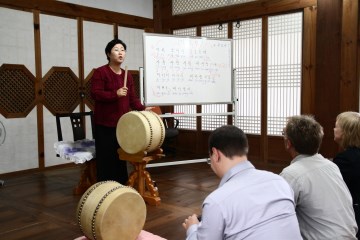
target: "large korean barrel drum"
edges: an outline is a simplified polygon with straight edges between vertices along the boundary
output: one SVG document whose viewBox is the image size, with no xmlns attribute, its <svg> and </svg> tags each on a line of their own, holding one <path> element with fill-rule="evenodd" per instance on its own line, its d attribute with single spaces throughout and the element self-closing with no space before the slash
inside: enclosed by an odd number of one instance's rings
<svg viewBox="0 0 360 240">
<path fill-rule="evenodd" d="M 77 207 L 77 217 L 79 226 L 84 235 L 88 238 L 94 240 L 108 240 L 131 239 L 136 239 L 144 225 L 146 217 L 146 206 L 144 201 L 140 194 L 137 191 L 130 187 L 122 185 L 115 181 L 102 181 L 91 186 L 83 195 Z"/>
<path fill-rule="evenodd" d="M 160 148 L 163 143 L 165 136 L 165 128 L 163 123 L 160 117 L 155 113 L 151 111 L 130 111 L 122 116 L 119 120 L 117 124 L 116 134 L 118 142 L 120 146 L 126 153 L 130 154 L 134 154 L 143 151 L 150 152 Z"/>
</svg>

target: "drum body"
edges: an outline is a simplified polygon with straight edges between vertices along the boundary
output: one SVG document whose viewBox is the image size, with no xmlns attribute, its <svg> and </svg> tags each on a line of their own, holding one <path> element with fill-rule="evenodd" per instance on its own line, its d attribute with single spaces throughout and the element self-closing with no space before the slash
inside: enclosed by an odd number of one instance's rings
<svg viewBox="0 0 360 240">
<path fill-rule="evenodd" d="M 123 115 L 119 120 L 117 124 L 116 134 L 118 142 L 120 146 L 126 153 L 131 154 L 140 153 L 138 152 L 145 151 L 150 152 L 160 148 L 163 143 L 165 136 L 165 128 L 163 123 L 160 117 L 155 113 L 151 111 L 132 111 Z"/>
<path fill-rule="evenodd" d="M 146 217 L 146 206 L 144 201 L 140 194 L 137 191 L 130 187 L 124 186 L 114 181 L 103 181 L 92 185 L 83 195 L 77 207 L 77 219 L 81 230 L 86 237 L 93 240 L 108 240 L 131 239 L 136 239 L 144 225 Z"/>
</svg>

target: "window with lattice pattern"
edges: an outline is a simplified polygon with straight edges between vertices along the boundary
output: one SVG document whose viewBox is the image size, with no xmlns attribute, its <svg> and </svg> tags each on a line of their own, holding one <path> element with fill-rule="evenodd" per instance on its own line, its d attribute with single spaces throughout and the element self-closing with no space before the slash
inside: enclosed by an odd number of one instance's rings
<svg viewBox="0 0 360 240">
<path fill-rule="evenodd" d="M 240 127 L 246 134 L 260 134 L 261 130 L 261 56 L 262 50 L 261 46 L 262 38 L 262 19 L 252 19 L 250 20 L 242 21 L 233 23 L 233 60 L 235 71 L 236 93 L 236 97 L 238 100 L 237 108 L 236 125 Z"/>
<path fill-rule="evenodd" d="M 204 113 L 209 114 L 209 115 L 202 116 L 201 127 L 202 130 L 213 130 L 223 125 L 227 125 L 227 116 L 215 116 L 210 114 L 220 113 L 227 113 L 227 104 L 210 104 L 208 105 L 202 105 L 202 108 L 201 112 Z M 227 24 L 219 24 L 215 25 L 205 26 L 201 27 L 201 36 L 205 37 L 220 38 L 227 38 L 228 34 Z M 215 94 L 222 94 L 220 93 L 212 93 Z"/>
<path fill-rule="evenodd" d="M 298 13 L 286 14 L 268 17 L 268 52 L 263 56 L 261 47 L 263 26 L 261 19 L 254 19 L 236 22 L 233 23 L 233 62 L 235 70 L 236 96 L 238 100 L 237 113 L 235 120 L 236 125 L 243 129 L 248 134 L 261 134 L 261 79 L 262 75 L 261 68 L 261 57 L 268 57 L 267 75 L 267 113 L 268 117 L 267 122 L 268 135 L 280 135 L 284 125 L 288 116 L 300 114 L 301 94 L 301 86 L 302 26 L 302 12 Z M 209 116 L 202 116 L 202 130 L 212 130 L 217 127 L 226 123 L 226 116 L 210 116 L 211 113 L 222 111 L 226 112 L 226 104 L 202 105 L 202 113 L 209 113 Z M 202 36 L 221 38 L 227 38 L 227 24 L 220 25 L 204 26 L 201 28 Z M 184 106 L 176 106 L 178 112 L 188 112 Z M 196 28 L 189 28 L 192 32 L 195 36 Z M 176 30 L 178 35 L 182 35 L 180 30 Z"/>
<path fill-rule="evenodd" d="M 302 48 L 302 41 L 303 17 L 302 13 L 293 13 L 269 17 L 268 22 L 268 64 L 267 68 L 268 76 L 268 83 L 267 90 L 268 94 L 267 103 L 267 110 L 268 118 L 267 123 L 268 135 L 281 135 L 282 130 L 285 125 L 286 119 L 288 116 L 300 114 L 301 100 L 301 76 Z"/>
<path fill-rule="evenodd" d="M 205 10 L 210 9 L 222 7 L 229 6 L 237 4 L 242 4 L 247 2 L 258 1 L 256 0 L 172 0 L 172 13 L 173 15 L 177 15 Z"/>
</svg>

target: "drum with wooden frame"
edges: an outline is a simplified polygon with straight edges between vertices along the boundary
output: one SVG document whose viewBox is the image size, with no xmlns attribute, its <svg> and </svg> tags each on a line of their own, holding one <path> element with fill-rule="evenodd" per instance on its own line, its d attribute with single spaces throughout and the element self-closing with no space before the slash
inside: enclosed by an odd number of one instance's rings
<svg viewBox="0 0 360 240">
<path fill-rule="evenodd" d="M 80 229 L 87 238 L 94 240 L 108 240 L 131 239 L 136 239 L 144 225 L 146 217 L 146 206 L 144 201 L 140 194 L 137 191 L 130 187 L 122 185 L 115 181 L 103 181 L 92 185 L 83 195 L 77 207 L 77 218 Z"/>
<path fill-rule="evenodd" d="M 118 142 L 120 146 L 125 152 L 129 154 L 133 154 L 138 153 L 143 151 L 150 152 L 160 148 L 163 143 L 165 136 L 165 130 L 164 125 L 160 117 L 155 113 L 151 111 L 130 111 L 122 116 L 119 120 L 117 124 L 116 134 Z"/>
</svg>

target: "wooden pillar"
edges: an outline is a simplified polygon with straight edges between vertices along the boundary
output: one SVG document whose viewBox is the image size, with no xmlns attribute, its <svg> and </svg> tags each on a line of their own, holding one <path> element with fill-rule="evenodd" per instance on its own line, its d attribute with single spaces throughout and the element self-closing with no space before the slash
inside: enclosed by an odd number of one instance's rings
<svg viewBox="0 0 360 240">
<path fill-rule="evenodd" d="M 42 79 L 42 72 L 41 49 L 40 26 L 40 12 L 37 10 L 33 10 L 34 32 L 35 54 L 35 70 L 36 74 L 35 75 L 36 80 L 35 87 L 36 94 L 37 100 L 36 98 L 37 122 L 38 144 L 38 158 L 39 168 L 41 169 L 45 168 L 44 132 L 43 109 L 43 102 Z"/>
<path fill-rule="evenodd" d="M 342 15 L 341 38 L 341 61 L 340 84 L 340 100 L 340 112 L 347 111 L 359 111 L 359 80 L 357 77 L 357 55 L 358 39 L 357 41 L 358 33 L 358 0 L 342 0 Z"/>
<path fill-rule="evenodd" d="M 316 53 L 316 68 L 315 101 L 315 117 L 320 123 L 323 126 L 325 134 L 320 152 L 326 157 L 334 157 L 337 151 L 337 146 L 333 139 L 333 128 L 335 123 L 335 119 L 340 110 L 340 103 L 339 99 L 345 96 L 340 96 L 339 91 L 340 73 L 341 65 L 340 61 L 341 57 L 341 18 L 342 0 L 317 0 L 317 20 Z"/>
</svg>

